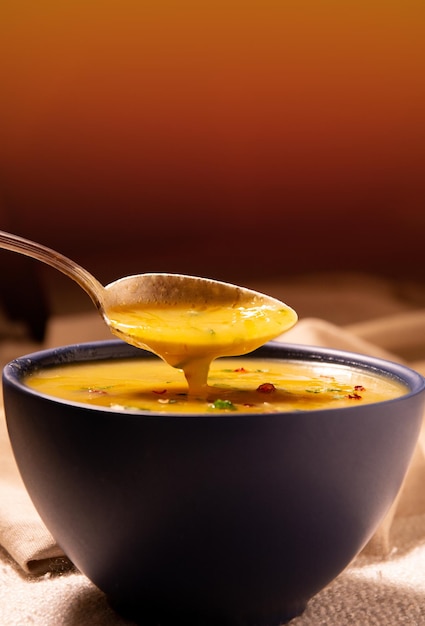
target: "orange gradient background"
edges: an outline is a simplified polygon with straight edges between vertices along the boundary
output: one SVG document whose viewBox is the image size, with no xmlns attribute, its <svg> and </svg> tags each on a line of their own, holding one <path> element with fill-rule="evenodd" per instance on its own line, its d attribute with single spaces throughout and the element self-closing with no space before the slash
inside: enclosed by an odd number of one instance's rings
<svg viewBox="0 0 425 626">
<path fill-rule="evenodd" d="M 16 231 L 82 257 L 114 242 L 116 254 L 137 244 L 137 271 L 168 270 L 232 277 L 232 263 L 260 274 L 345 268 L 365 268 L 392 273 L 399 270 L 417 272 L 424 259 L 425 195 L 425 5 L 424 0 L 312 0 L 183 2 L 3 0 L 0 9 L 0 127 L 0 216 Z"/>
</svg>

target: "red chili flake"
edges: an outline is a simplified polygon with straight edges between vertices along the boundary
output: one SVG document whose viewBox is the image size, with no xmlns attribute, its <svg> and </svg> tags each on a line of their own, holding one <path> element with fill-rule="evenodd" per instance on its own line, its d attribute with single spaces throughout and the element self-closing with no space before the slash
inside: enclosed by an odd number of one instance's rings
<svg viewBox="0 0 425 626">
<path fill-rule="evenodd" d="M 357 385 L 353 388 L 357 391 L 364 391 L 366 390 L 364 386 L 360 385 Z"/>
<path fill-rule="evenodd" d="M 235 372 L 245 373 L 249 370 L 247 370 L 243 367 L 241 367 L 236 369 L 233 371 Z"/>
<path fill-rule="evenodd" d="M 276 390 L 275 386 L 271 383 L 262 383 L 257 389 L 257 391 L 263 393 L 271 393 L 275 391 Z"/>
<path fill-rule="evenodd" d="M 361 400 L 362 398 L 362 396 L 357 393 L 352 393 L 354 394 L 348 394 L 347 397 L 348 399 Z"/>
<path fill-rule="evenodd" d="M 161 390 L 153 390 L 153 393 L 160 395 L 165 394 L 167 390 L 165 389 Z"/>
<path fill-rule="evenodd" d="M 250 403 L 244 403 L 243 406 L 247 407 L 251 407 L 255 406 L 254 404 Z"/>
</svg>

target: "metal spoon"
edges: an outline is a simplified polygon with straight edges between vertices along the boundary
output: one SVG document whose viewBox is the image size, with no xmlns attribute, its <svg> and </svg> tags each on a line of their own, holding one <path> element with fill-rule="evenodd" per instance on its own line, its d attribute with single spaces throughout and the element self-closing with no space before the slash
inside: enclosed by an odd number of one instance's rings
<svg viewBox="0 0 425 626">
<path fill-rule="evenodd" d="M 209 307 L 231 307 L 237 310 L 263 309 L 272 312 L 284 313 L 268 324 L 262 320 L 262 328 L 258 327 L 258 336 L 255 336 L 256 327 L 250 329 L 250 340 L 248 344 L 245 337 L 231 337 L 225 340 L 231 345 L 231 353 L 222 346 L 222 354 L 241 354 L 251 350 L 288 329 L 297 321 L 296 313 L 287 305 L 275 299 L 255 291 L 227 283 L 199 277 L 178 274 L 158 273 L 150 273 L 127 276 L 104 286 L 88 271 L 67 257 L 43 245 L 10 233 L 0 231 L 0 247 L 37 259 L 55 268 L 75 281 L 88 294 L 111 331 L 130 344 L 150 349 L 176 367 L 178 364 L 167 359 L 167 354 L 161 354 L 161 350 L 144 342 L 143 333 L 135 332 L 134 322 L 130 325 L 115 322 L 114 311 L 130 309 L 138 311 L 157 308 L 165 309 L 182 308 L 193 311 L 201 311 Z M 199 359 L 199 345 L 195 358 Z M 191 356 L 189 347 L 189 360 Z"/>
</svg>

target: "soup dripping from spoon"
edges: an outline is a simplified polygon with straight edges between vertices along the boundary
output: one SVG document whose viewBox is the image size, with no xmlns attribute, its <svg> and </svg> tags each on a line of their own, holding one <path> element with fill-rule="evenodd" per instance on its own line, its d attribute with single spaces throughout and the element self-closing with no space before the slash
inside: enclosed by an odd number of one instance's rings
<svg viewBox="0 0 425 626">
<path fill-rule="evenodd" d="M 87 270 L 62 254 L 43 245 L 10 233 L 0 231 L 0 247 L 34 258 L 51 266 L 73 279 L 89 296 L 112 333 L 134 346 L 148 350 L 156 354 L 172 366 L 183 370 L 189 387 L 189 393 L 199 394 L 206 393 L 208 372 L 211 361 L 220 356 L 234 356 L 248 353 L 286 331 L 296 323 L 297 315 L 292 308 L 276 299 L 252 290 L 216 280 L 179 274 L 151 273 L 126 276 L 104 286 Z"/>
</svg>

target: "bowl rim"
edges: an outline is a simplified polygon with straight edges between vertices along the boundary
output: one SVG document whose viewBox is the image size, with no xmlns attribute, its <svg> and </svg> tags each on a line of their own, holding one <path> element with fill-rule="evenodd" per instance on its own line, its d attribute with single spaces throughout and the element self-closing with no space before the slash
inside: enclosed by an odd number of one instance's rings
<svg viewBox="0 0 425 626">
<path fill-rule="evenodd" d="M 23 377 L 39 368 L 92 360 L 100 361 L 112 358 L 116 359 L 137 357 L 159 359 L 154 353 L 133 346 L 119 339 L 111 339 L 62 345 L 57 347 L 47 348 L 20 356 L 10 361 L 3 367 L 2 374 L 3 392 L 8 384 L 27 395 L 39 398 L 52 403 L 97 412 L 130 416 L 178 419 L 192 417 L 220 418 L 229 417 L 241 419 L 248 416 L 293 415 L 299 411 L 291 411 L 272 413 L 221 412 L 220 415 L 206 412 L 192 413 L 169 413 L 132 409 L 120 410 L 115 408 L 88 404 L 59 398 L 33 389 L 22 382 Z M 343 407 L 339 410 L 349 411 L 364 410 L 371 406 L 382 406 L 403 401 L 425 392 L 425 377 L 420 373 L 406 364 L 357 352 L 304 344 L 289 343 L 273 340 L 240 357 L 245 358 L 255 357 L 262 358 L 287 358 L 291 360 L 307 360 L 311 362 L 348 366 L 396 381 L 407 386 L 408 392 L 394 398 L 371 403 Z M 301 411 L 304 414 L 317 414 L 338 411 L 337 407 Z"/>
</svg>

